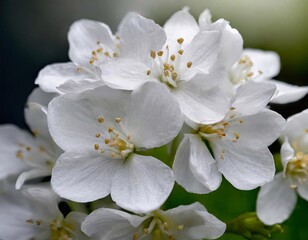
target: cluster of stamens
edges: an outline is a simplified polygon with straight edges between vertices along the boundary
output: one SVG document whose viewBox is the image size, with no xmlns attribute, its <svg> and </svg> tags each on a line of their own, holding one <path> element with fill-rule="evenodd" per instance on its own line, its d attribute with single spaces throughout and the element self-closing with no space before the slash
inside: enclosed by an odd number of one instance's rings
<svg viewBox="0 0 308 240">
<path fill-rule="evenodd" d="M 177 231 L 181 231 L 184 229 L 184 225 L 182 224 L 176 226 L 172 225 L 165 219 L 158 215 L 153 217 L 149 220 L 146 221 L 141 228 L 137 232 L 133 234 L 133 240 L 140 240 L 145 238 L 151 235 L 152 239 L 155 240 L 167 239 L 171 240 L 175 240 L 177 239 L 173 236 Z"/>
<path fill-rule="evenodd" d="M 243 56 L 239 61 L 234 64 L 231 70 L 230 77 L 230 79 L 233 84 L 238 84 L 247 81 L 249 78 L 254 77 L 263 73 L 260 69 L 257 74 L 252 71 L 253 63 L 249 57 L 247 56 Z"/>
<path fill-rule="evenodd" d="M 98 151 L 103 154 L 108 154 L 113 158 L 123 158 L 125 159 L 130 153 L 134 151 L 134 146 L 131 142 L 132 137 L 128 134 L 129 135 L 125 135 L 118 131 L 113 127 L 106 127 L 105 134 L 98 133 L 94 134 L 97 139 L 103 139 L 102 143 L 98 143 L 94 144 L 94 150 Z M 119 124 L 119 128 L 121 123 L 122 119 L 118 117 L 117 116 L 114 120 L 116 124 Z M 99 124 L 103 124 L 104 122 L 104 118 L 99 116 L 97 120 Z M 110 135 L 107 137 L 106 139 L 106 135 Z"/>
<path fill-rule="evenodd" d="M 298 152 L 288 163 L 286 171 L 286 175 L 290 177 L 290 179 L 292 182 L 290 186 L 293 188 L 296 188 L 298 183 L 300 183 L 304 182 L 308 180 L 308 153 L 300 152 Z"/>
<path fill-rule="evenodd" d="M 68 235 L 70 235 L 69 231 L 64 227 L 62 225 L 62 221 L 58 220 L 54 220 L 50 222 L 51 238 L 49 239 L 54 240 L 72 240 L 72 238 Z"/>
<path fill-rule="evenodd" d="M 183 64 L 180 57 L 184 54 L 184 50 L 182 49 L 182 45 L 184 41 L 183 37 L 176 40 L 178 45 L 175 53 L 170 54 L 169 46 L 167 45 L 164 50 L 156 51 L 152 50 L 150 53 L 150 56 L 153 60 L 152 68 L 147 70 L 147 75 L 151 75 L 158 79 L 162 82 L 166 84 L 170 87 L 177 87 L 177 83 L 180 79 L 180 74 L 184 71 L 181 69 Z M 187 69 L 191 67 L 193 63 L 190 60 L 185 66 Z"/>
<path fill-rule="evenodd" d="M 117 51 L 113 51 L 109 49 L 105 49 L 102 47 L 102 43 L 99 41 L 97 41 L 97 43 L 98 47 L 94 50 L 91 53 L 91 57 L 89 61 L 90 64 L 93 65 L 98 65 L 100 64 L 107 59 L 116 58 L 120 55 L 119 54 Z M 119 45 L 116 45 L 117 49 L 119 49 Z"/>
</svg>

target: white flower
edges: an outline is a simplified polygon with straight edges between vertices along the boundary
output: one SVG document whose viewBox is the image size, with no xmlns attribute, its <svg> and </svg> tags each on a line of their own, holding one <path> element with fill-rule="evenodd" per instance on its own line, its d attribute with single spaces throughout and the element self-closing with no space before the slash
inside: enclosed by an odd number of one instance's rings
<svg viewBox="0 0 308 240">
<path fill-rule="evenodd" d="M 138 15 L 134 14 L 129 15 L 126 21 L 119 27 L 120 46 L 127 48 L 125 57 L 112 60 L 101 66 L 101 77 L 107 85 L 113 88 L 132 90 L 146 82 L 153 81 L 168 86 L 170 92 L 178 102 L 182 111 L 189 119 L 202 123 L 212 123 L 222 119 L 228 108 L 228 98 L 219 86 L 223 79 L 225 72 L 221 69 L 209 70 L 215 65 L 220 46 L 220 30 L 210 31 L 200 31 L 199 27 L 196 21 L 187 10 L 182 10 L 177 12 L 168 20 L 163 29 L 153 22 Z"/>
<path fill-rule="evenodd" d="M 22 240 L 26 239 L 55 240 L 64 240 L 68 239 L 85 240 L 89 238 L 82 233 L 80 229 L 81 222 L 85 220 L 85 214 L 75 212 L 71 212 L 65 219 L 57 207 L 57 198 L 51 190 L 46 188 L 27 188 L 20 192 L 12 189 L 4 194 L 0 195 L 0 206 L 1 210 L 0 221 L 0 235 L 1 239 L 7 239 Z"/>
<path fill-rule="evenodd" d="M 33 135 L 29 134 L 28 132 L 24 131 L 13 125 L 5 125 L 0 127 L 1 156 L 2 164 L 0 170 L 0 178 L 4 178 L 10 175 L 19 175 L 16 184 L 16 188 L 20 189 L 24 182 L 28 180 L 51 175 L 51 171 L 57 158 L 61 154 L 61 150 L 57 147 L 50 136 L 47 124 L 47 107 L 36 102 L 48 105 L 49 100 L 54 96 L 44 93 L 40 89 L 35 89 L 28 99 L 27 107 L 25 109 L 25 118 L 27 123 L 30 128 Z"/>
<path fill-rule="evenodd" d="M 305 96 L 308 92 L 308 87 L 300 87 L 271 79 L 276 76 L 277 76 L 280 70 L 280 59 L 277 53 L 270 51 L 265 51 L 254 49 L 243 49 L 243 40 L 239 32 L 230 26 L 228 22 L 222 19 L 212 23 L 209 10 L 205 10 L 199 17 L 199 22 L 201 30 L 207 31 L 211 31 L 219 29 L 222 29 L 221 44 L 221 50 L 219 54 L 219 61 L 225 68 L 228 74 L 227 80 L 230 90 L 235 89 L 240 85 L 249 80 L 260 81 L 267 81 L 275 84 L 277 88 L 276 92 L 271 101 L 273 103 L 278 103 L 282 104 L 296 101 Z"/>
<path fill-rule="evenodd" d="M 226 225 L 214 216 L 207 212 L 204 206 L 199 203 L 195 203 L 187 206 L 180 206 L 166 211 L 158 210 L 144 216 L 133 215 L 119 210 L 104 208 L 99 209 L 91 213 L 82 224 L 82 231 L 90 236 L 100 240 L 113 240 L 118 239 L 137 240 L 142 239 L 165 240 L 188 240 L 215 239 L 221 236 L 224 232 L 226 228 Z"/>
<path fill-rule="evenodd" d="M 221 173 L 235 187 L 242 190 L 250 190 L 262 185 L 272 180 L 274 175 L 275 169 L 273 158 L 267 147 L 279 136 L 285 121 L 279 114 L 265 108 L 268 102 L 271 98 L 275 90 L 275 86 L 268 83 L 256 83 L 252 81 L 238 88 L 231 107 L 225 118 L 221 121 L 210 125 L 191 124 L 197 134 L 187 134 L 182 141 L 177 151 L 173 167 L 176 181 L 188 191 L 196 193 L 207 193 L 218 188 L 221 182 Z M 213 157 L 204 143 L 204 140 L 208 141 L 213 151 Z"/>
<path fill-rule="evenodd" d="M 281 223 L 289 217 L 295 207 L 297 198 L 296 192 L 303 198 L 308 201 L 308 109 L 302 112 L 288 118 L 286 126 L 282 134 L 281 138 L 284 142 L 281 148 L 281 157 L 284 168 L 283 172 L 278 173 L 275 177 L 273 181 L 262 187 L 259 193 L 257 201 L 257 213 L 259 217 L 264 223 L 269 224 Z"/>
<path fill-rule="evenodd" d="M 160 161 L 150 156 L 145 156 L 134 153 L 137 151 L 161 146 L 171 141 L 181 129 L 183 122 L 183 118 L 177 103 L 171 98 L 164 86 L 152 83 L 148 83 L 133 91 L 115 90 L 105 86 L 77 94 L 67 94 L 53 100 L 49 105 L 48 116 L 50 131 L 55 141 L 65 152 L 58 160 L 53 170 L 51 182 L 54 189 L 60 196 L 79 202 L 87 202 L 102 198 L 111 193 L 111 197 L 120 207 L 137 212 L 146 212 L 157 208 L 166 200 L 172 189 L 174 182 L 172 170 Z"/>
</svg>

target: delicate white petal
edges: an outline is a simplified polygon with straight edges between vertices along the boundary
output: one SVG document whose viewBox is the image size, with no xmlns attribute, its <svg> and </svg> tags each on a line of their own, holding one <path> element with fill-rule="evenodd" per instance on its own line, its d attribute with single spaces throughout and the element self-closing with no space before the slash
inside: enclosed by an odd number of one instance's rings
<svg viewBox="0 0 308 240">
<path fill-rule="evenodd" d="M 212 23 L 212 17 L 211 13 L 209 9 L 205 9 L 199 16 L 198 22 L 201 29 L 202 29 L 202 27 L 209 25 Z"/>
<path fill-rule="evenodd" d="M 113 88 L 119 89 L 132 90 L 143 84 L 148 81 L 155 81 L 157 80 L 147 75 L 148 67 L 142 62 L 136 61 L 132 59 L 121 58 L 121 59 L 112 60 L 105 64 L 101 68 L 101 76 L 104 82 L 109 86 Z"/>
<path fill-rule="evenodd" d="M 171 219 L 175 225 L 183 225 L 183 230 L 175 232 L 174 237 L 179 240 L 196 239 L 204 239 L 202 238 L 211 239 L 215 239 L 221 236 L 225 231 L 226 225 L 211 214 L 207 212 L 205 208 L 199 203 L 195 203 L 187 206 L 180 206 L 176 208 L 166 211 L 166 215 Z"/>
<path fill-rule="evenodd" d="M 283 173 L 285 177 L 286 171 L 286 170 L 288 163 L 294 156 L 294 150 L 289 143 L 287 137 L 282 145 L 280 152 L 281 156 L 281 160 L 283 167 Z"/>
<path fill-rule="evenodd" d="M 146 218 L 128 214 L 128 213 L 119 210 L 104 208 L 100 208 L 91 213 L 85 220 L 82 224 L 82 231 L 88 235 L 93 237 L 94 236 L 100 236 L 100 240 L 111 240 L 116 239 L 122 237 L 121 239 L 127 239 L 131 234 L 131 238 L 136 229 Z"/>
<path fill-rule="evenodd" d="M 213 123 L 218 122 L 224 118 L 225 114 L 229 109 L 229 102 L 226 93 L 222 90 L 220 86 L 214 86 L 209 89 L 206 83 L 210 78 L 210 80 L 219 82 L 220 77 L 224 78 L 223 77 L 224 73 L 222 70 L 218 72 L 213 72 L 208 75 L 199 76 L 189 81 L 185 81 L 181 82 L 178 88 L 174 89 L 172 92 L 178 102 L 182 112 L 184 113 L 186 117 L 193 121 L 197 123 L 204 124 L 209 124 Z"/>
<path fill-rule="evenodd" d="M 45 107 L 47 107 L 47 106 L 52 99 L 57 96 L 59 95 L 55 93 L 51 93 L 45 92 L 38 87 L 32 91 L 27 100 L 27 102 L 34 102 L 39 104 Z"/>
<path fill-rule="evenodd" d="M 220 174 L 217 169 L 216 162 L 208 150 L 206 146 L 202 141 L 200 135 L 187 134 L 182 141 L 177 150 L 173 166 L 174 176 L 175 174 L 175 179 L 186 191 L 200 194 L 204 194 L 217 189 L 220 184 L 222 179 Z"/>
<path fill-rule="evenodd" d="M 238 121 L 230 124 L 226 131 L 233 140 L 234 138 L 234 133 L 238 133 L 239 135 L 238 143 L 248 146 L 252 147 L 256 147 L 261 145 L 264 146 L 268 146 L 274 142 L 280 135 L 286 122 L 284 118 L 279 114 L 271 110 L 265 108 L 257 113 L 252 115 L 244 116 L 240 116 Z"/>
<path fill-rule="evenodd" d="M 166 22 L 164 26 L 164 30 L 166 31 L 167 37 L 167 43 L 166 43 L 170 48 L 171 52 L 175 51 L 174 50 L 173 48 L 177 47 L 177 39 L 182 38 L 184 39 L 183 46 L 184 47 L 191 42 L 194 37 L 199 31 L 199 27 L 195 19 L 189 12 L 186 8 L 182 10 L 178 11 L 171 16 Z"/>
<path fill-rule="evenodd" d="M 277 95 L 275 95 L 271 101 L 273 103 L 282 104 L 294 102 L 299 100 L 305 96 L 308 92 L 308 87 L 306 86 L 299 86 L 293 85 L 279 81 L 275 80 L 269 80 L 267 81 L 273 83 L 276 85 L 277 89 Z"/>
<path fill-rule="evenodd" d="M 184 50 L 185 54 L 183 54 L 181 62 L 185 63 L 192 62 L 192 66 L 189 68 L 183 73 L 181 73 L 181 77 L 185 80 L 189 80 L 193 77 L 198 73 L 208 73 L 210 69 L 216 62 L 219 51 L 220 50 L 221 32 L 217 31 L 204 31 L 198 33 L 192 40 L 188 46 Z"/>
<path fill-rule="evenodd" d="M 19 148 L 19 144 L 23 144 L 27 143 L 32 142 L 31 136 L 17 127 L 16 126 L 7 124 L 0 127 L 0 148 L 1 152 L 0 159 L 1 164 L 0 173 L 0 179 L 4 179 L 10 175 L 16 174 L 20 174 L 24 170 L 28 169 L 27 165 L 20 159 L 16 155 Z"/>
<path fill-rule="evenodd" d="M 112 180 L 115 172 L 120 168 L 124 161 L 111 158 L 109 159 L 98 154 L 97 155 L 80 153 L 64 153 L 58 159 L 52 173 L 51 183 L 55 192 L 64 198 L 79 202 L 86 202 L 93 201 L 106 196 L 110 193 Z"/>
<path fill-rule="evenodd" d="M 51 172 L 47 170 L 43 169 L 32 169 L 32 170 L 24 172 L 21 174 L 19 176 L 16 182 L 16 184 L 15 186 L 17 190 L 19 190 L 27 180 L 31 180 L 39 177 L 43 177 L 50 176 L 51 174 Z"/>
<path fill-rule="evenodd" d="M 279 74 L 280 68 L 280 59 L 279 55 L 275 52 L 271 51 L 264 51 L 256 49 L 244 49 L 243 54 L 244 57 L 245 55 L 249 57 L 253 63 L 253 71 L 255 72 L 262 71 L 262 73 L 259 78 L 260 78 L 264 79 L 269 78 L 269 79 Z"/>
<path fill-rule="evenodd" d="M 280 223 L 288 219 L 292 212 L 295 207 L 297 198 L 294 189 L 290 188 L 287 178 L 284 178 L 282 173 L 278 173 L 275 177 L 273 181 L 263 186 L 260 191 L 258 195 L 257 202 L 257 207 L 256 212 L 261 221 L 268 225 L 272 225 L 278 223 Z"/>
<path fill-rule="evenodd" d="M 236 110 L 236 111 L 241 113 L 247 115 L 255 114 L 261 110 L 267 105 L 274 93 L 276 88 L 274 84 L 264 82 L 260 82 L 248 81 L 248 82 L 238 88 L 234 97 L 234 100 L 232 106 L 237 109 Z"/>
<path fill-rule="evenodd" d="M 73 235 L 69 237 L 75 236 L 79 240 L 90 240 L 90 238 L 85 235 L 86 234 L 81 231 L 81 225 L 84 221 L 87 215 L 83 213 L 77 212 L 70 212 L 66 217 L 64 220 L 64 224 L 68 225 L 68 229 L 72 234 Z"/>
<path fill-rule="evenodd" d="M 122 123 L 128 134 L 132 135 L 132 142 L 139 148 L 151 148 L 160 146 L 168 143 L 173 139 L 174 139 L 181 129 L 183 124 L 183 117 L 177 102 L 173 98 L 164 85 L 156 83 L 151 83 L 149 82 L 134 91 L 131 96 L 131 102 L 129 108 L 127 109 L 128 113 L 123 119 Z"/>
<path fill-rule="evenodd" d="M 157 50 L 161 49 L 164 44 L 166 40 L 166 35 L 162 27 L 161 27 L 152 20 L 143 17 L 135 13 L 131 13 L 124 18 L 124 19 L 119 27 L 120 42 L 121 48 L 121 57 L 128 58 L 132 58 L 145 63 L 149 60 L 150 52 L 152 50 Z"/>
<path fill-rule="evenodd" d="M 161 206 L 170 194 L 174 184 L 174 179 L 172 170 L 166 165 L 157 159 L 150 156 L 144 156 L 132 154 L 125 161 L 121 168 L 118 169 L 112 181 L 111 196 L 114 201 L 121 207 L 130 211 L 143 213 L 155 210 Z"/>
<path fill-rule="evenodd" d="M 56 88 L 60 85 L 64 83 L 69 80 L 80 80 L 88 78 L 93 78 L 94 76 L 87 71 L 81 68 L 79 68 L 73 63 L 69 62 L 67 63 L 58 63 L 49 65 L 45 67 L 40 71 L 38 76 L 35 81 L 35 84 L 39 85 L 40 88 L 44 91 L 54 93 L 62 93 Z"/>
<path fill-rule="evenodd" d="M 259 146 L 255 148 L 248 147 L 244 145 L 241 145 L 237 142 L 222 142 L 218 140 L 217 142 L 213 143 L 213 147 L 215 158 L 218 164 L 218 169 L 233 186 L 241 190 L 250 190 L 263 185 L 273 179 L 275 172 L 275 167 L 273 157 L 271 153 L 267 147 Z"/>
<path fill-rule="evenodd" d="M 69 47 L 69 56 L 71 60 L 79 65 L 84 66 L 90 66 L 89 61 L 92 56 L 92 51 L 96 51 L 99 48 L 103 48 L 104 51 L 115 51 L 115 45 L 114 38 L 108 26 L 102 23 L 95 21 L 83 19 L 77 21 L 72 24 L 68 33 Z"/>
<path fill-rule="evenodd" d="M 87 90 L 93 89 L 104 85 L 103 81 L 101 80 L 91 80 L 86 79 L 82 80 L 69 80 L 62 84 L 57 87 L 57 89 L 63 93 L 76 93 L 81 92 Z"/>
<path fill-rule="evenodd" d="M 107 128 L 116 126 L 114 120 L 117 117 L 122 117 L 126 115 L 130 94 L 128 91 L 113 90 L 106 86 L 102 87 L 80 93 L 66 94 L 55 99 L 49 104 L 48 113 L 49 129 L 52 136 L 56 143 L 65 151 L 70 150 L 78 151 L 89 150 L 94 150 L 93 146 L 98 143 L 98 139 L 94 136 L 98 133 L 102 135 L 107 134 Z M 104 123 L 98 123 L 98 117 L 102 117 L 105 119 Z"/>
<path fill-rule="evenodd" d="M 307 201 L 308 201 L 308 182 L 306 177 L 305 179 L 303 179 L 302 183 L 299 184 L 297 190 L 298 194 L 304 199 Z"/>
</svg>

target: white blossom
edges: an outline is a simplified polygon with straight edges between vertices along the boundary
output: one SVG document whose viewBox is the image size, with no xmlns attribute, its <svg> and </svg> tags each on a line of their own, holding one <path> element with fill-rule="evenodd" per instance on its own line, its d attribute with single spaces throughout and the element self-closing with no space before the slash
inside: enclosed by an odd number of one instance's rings
<svg viewBox="0 0 308 240">
<path fill-rule="evenodd" d="M 303 199 L 308 200 L 308 110 L 303 111 L 288 118 L 286 126 L 282 134 L 281 139 L 283 143 L 281 147 L 281 159 L 283 164 L 284 170 L 276 175 L 273 181 L 262 187 L 259 193 L 257 201 L 257 214 L 262 221 L 267 224 L 271 224 L 280 223 L 288 219 L 295 207 L 297 199 L 296 191 Z"/>
<path fill-rule="evenodd" d="M 105 208 L 98 209 L 91 213 L 85 220 L 82 225 L 82 230 L 88 235 L 95 239 L 104 240 L 124 239 L 131 240 L 147 239 L 160 240 L 188 240 L 215 239 L 221 236 L 224 232 L 226 228 L 226 225 L 211 214 L 199 203 L 195 203 L 190 205 L 177 207 L 166 211 L 156 210 L 148 214 L 142 216 L 129 214 L 123 211 Z"/>
</svg>

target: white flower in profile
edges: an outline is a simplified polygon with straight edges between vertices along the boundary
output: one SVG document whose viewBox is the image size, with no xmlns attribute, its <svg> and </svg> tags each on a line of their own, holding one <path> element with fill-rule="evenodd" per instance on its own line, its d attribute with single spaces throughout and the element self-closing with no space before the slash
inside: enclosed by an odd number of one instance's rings
<svg viewBox="0 0 308 240">
<path fill-rule="evenodd" d="M 195 134 L 186 134 L 179 147 L 176 154 L 173 167 L 176 181 L 189 192 L 198 193 L 207 193 L 217 189 L 221 182 L 221 173 L 235 187 L 242 190 L 249 190 L 265 184 L 273 179 L 275 171 L 273 157 L 267 146 L 274 142 L 280 134 L 285 122 L 281 115 L 275 112 L 265 108 L 275 91 L 275 85 L 263 82 L 257 83 L 251 81 L 237 89 L 231 108 L 222 121 L 208 125 L 192 123 L 190 124 L 195 130 Z M 204 142 L 208 142 L 212 150 L 212 154 Z"/>
<path fill-rule="evenodd" d="M 8 124 L 0 127 L 0 139 L 2 152 L 1 157 L 0 178 L 5 178 L 11 175 L 19 175 L 16 184 L 16 188 L 19 190 L 25 181 L 41 177 L 49 176 L 56 160 L 61 153 L 61 149 L 58 148 L 50 136 L 47 124 L 47 103 L 55 96 L 44 93 L 39 89 L 35 89 L 28 99 L 27 107 L 25 109 L 25 119 L 32 133 L 32 135 L 26 131 L 20 129 L 16 126 Z"/>
<path fill-rule="evenodd" d="M 151 81 L 167 86 L 170 93 L 178 102 L 183 113 L 190 119 L 202 123 L 212 123 L 222 119 L 228 108 L 228 97 L 222 90 L 219 85 L 223 80 L 224 71 L 220 69 L 210 70 L 215 64 L 220 47 L 220 39 L 221 33 L 219 28 L 212 31 L 201 31 L 194 17 L 189 13 L 187 9 L 184 9 L 175 13 L 166 23 L 163 28 L 156 25 L 149 24 L 150 20 L 144 18 L 136 14 L 131 14 L 127 16 L 127 20 L 120 25 L 119 32 L 119 38 L 120 46 L 126 50 L 125 57 L 111 60 L 101 66 L 101 76 L 105 83 L 112 88 L 121 89 L 132 90 L 145 83 Z"/>
<path fill-rule="evenodd" d="M 303 111 L 288 118 L 286 126 L 282 134 L 281 139 L 283 142 L 281 149 L 281 157 L 284 169 L 284 170 L 276 175 L 273 181 L 261 187 L 257 201 L 257 215 L 263 222 L 269 225 L 282 222 L 289 218 L 296 205 L 297 197 L 296 191 L 303 199 L 308 200 L 308 110 Z"/>
<path fill-rule="evenodd" d="M 187 206 L 180 206 L 166 211 L 156 210 L 143 216 L 134 215 L 118 210 L 105 208 L 97 209 L 88 216 L 82 224 L 81 228 L 83 232 L 97 240 L 113 240 L 118 239 L 137 240 L 142 239 L 165 240 L 188 240 L 215 239 L 220 237 L 225 231 L 226 225 L 211 214 L 207 212 L 204 206 L 199 203 L 195 203 Z"/>
<path fill-rule="evenodd" d="M 84 240 L 89 239 L 80 229 L 81 223 L 85 218 L 86 214 L 75 212 L 71 212 L 64 218 L 57 205 L 58 198 L 50 189 L 41 187 L 27 188 L 20 191 L 13 190 L 13 185 L 11 189 L 0 195 L 0 206 L 1 210 L 0 219 L 0 235 L 1 239 L 7 239 L 22 240 L 26 239 L 55 240 L 66 240 L 70 239 L 79 240 Z"/>
<path fill-rule="evenodd" d="M 112 198 L 120 207 L 137 212 L 146 212 L 160 207 L 169 195 L 174 185 L 174 179 L 172 170 L 162 162 L 150 156 L 145 156 L 138 154 L 139 150 L 154 148 L 169 143 L 179 132 L 183 124 L 183 118 L 177 103 L 168 93 L 166 87 L 152 83 L 148 83 L 133 91 L 115 90 L 105 86 L 80 93 L 67 94 L 54 99 L 49 105 L 48 118 L 50 131 L 55 141 L 65 152 L 58 160 L 53 170 L 51 182 L 54 189 L 60 196 L 78 202 L 87 202 L 96 200 L 111 194 Z"/>
<path fill-rule="evenodd" d="M 239 86 L 250 80 L 259 81 L 266 81 L 275 84 L 277 88 L 276 92 L 271 101 L 273 103 L 277 103 L 282 104 L 296 101 L 305 96 L 308 92 L 308 87 L 301 87 L 281 82 L 273 79 L 273 78 L 277 76 L 280 70 L 280 59 L 278 53 L 271 51 L 264 51 L 256 49 L 243 49 L 243 40 L 239 32 L 230 26 L 228 22 L 223 19 L 220 19 L 213 23 L 212 23 L 210 11 L 206 9 L 199 17 L 199 24 L 201 29 L 205 31 L 212 31 L 218 29 L 222 29 L 221 46 L 219 57 L 220 64 L 224 66 L 227 72 L 227 83 L 229 83 L 228 87 L 231 91 L 235 89 Z"/>
</svg>

